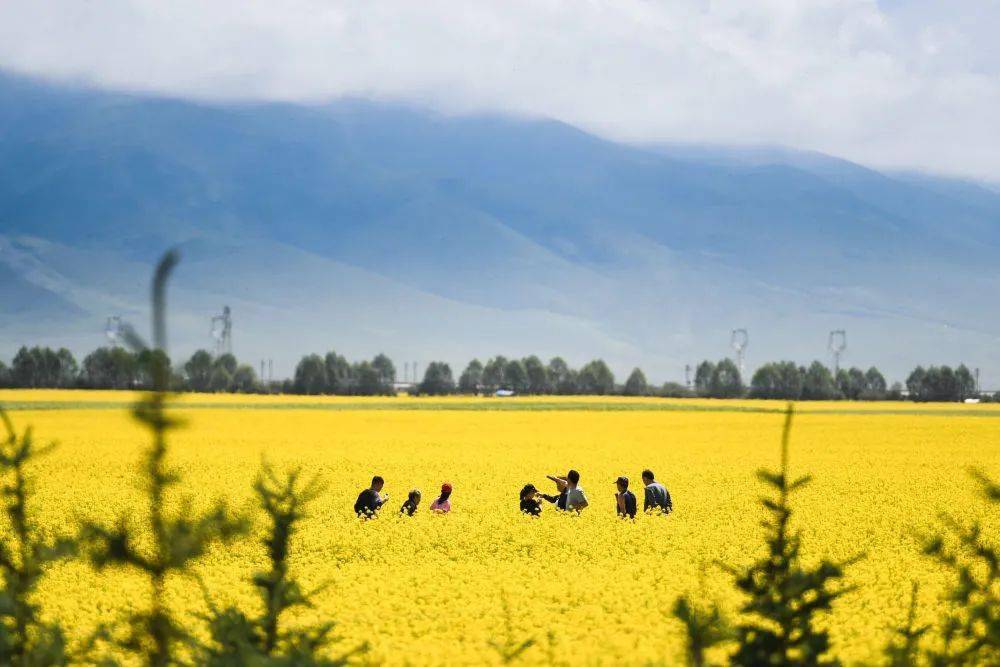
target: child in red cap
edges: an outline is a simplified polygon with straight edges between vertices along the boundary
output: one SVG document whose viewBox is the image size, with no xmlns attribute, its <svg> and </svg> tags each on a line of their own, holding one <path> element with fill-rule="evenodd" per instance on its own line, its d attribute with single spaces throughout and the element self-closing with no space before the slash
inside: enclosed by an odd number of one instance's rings
<svg viewBox="0 0 1000 667">
<path fill-rule="evenodd" d="M 451 508 L 450 500 L 449 500 L 452 490 L 452 485 L 446 482 L 442 484 L 440 496 L 431 503 L 430 508 L 431 512 L 445 513 L 450 512 Z"/>
</svg>

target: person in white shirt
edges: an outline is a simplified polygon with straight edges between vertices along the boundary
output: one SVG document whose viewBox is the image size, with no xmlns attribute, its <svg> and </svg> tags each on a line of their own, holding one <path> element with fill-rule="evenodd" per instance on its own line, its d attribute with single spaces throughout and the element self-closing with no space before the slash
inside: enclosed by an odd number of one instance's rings
<svg viewBox="0 0 1000 667">
<path fill-rule="evenodd" d="M 565 486 L 566 499 L 565 504 L 565 509 L 579 512 L 584 509 L 589 505 L 585 492 L 579 485 L 580 474 L 575 470 L 570 470 L 565 477 L 547 476 L 558 484 L 560 487 Z"/>
</svg>

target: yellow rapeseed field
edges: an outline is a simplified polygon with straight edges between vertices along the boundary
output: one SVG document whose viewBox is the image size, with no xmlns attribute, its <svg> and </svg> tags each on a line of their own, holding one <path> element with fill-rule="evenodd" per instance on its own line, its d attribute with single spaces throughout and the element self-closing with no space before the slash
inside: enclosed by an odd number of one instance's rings
<svg viewBox="0 0 1000 667">
<path fill-rule="evenodd" d="M 525 663 L 606 664 L 676 663 L 681 655 L 682 630 L 669 612 L 678 594 L 717 600 L 733 612 L 740 600 L 716 560 L 743 566 L 762 551 L 756 468 L 777 465 L 782 417 L 779 403 L 617 399 L 376 399 L 299 397 L 185 396 L 177 404 L 186 426 L 172 435 L 170 459 L 201 506 L 222 496 L 238 507 L 252 509 L 251 483 L 263 459 L 280 467 L 299 466 L 321 477 L 327 486 L 293 545 L 292 566 L 308 585 L 330 584 L 297 620 L 337 619 L 344 648 L 368 641 L 370 661 L 391 664 L 496 664 L 499 658 L 489 642 L 505 640 L 505 598 L 515 639 L 537 642 L 524 656 Z M 972 464 L 1000 478 L 1000 410 L 986 406 L 827 403 L 802 405 L 792 434 L 791 471 L 816 478 L 795 500 L 794 524 L 803 529 L 806 559 L 844 559 L 863 551 L 868 557 L 848 570 L 847 581 L 858 589 L 838 601 L 828 622 L 837 655 L 847 662 L 872 662 L 906 609 L 911 579 L 922 581 L 922 615 L 928 619 L 949 578 L 919 554 L 917 533 L 934 530 L 939 511 L 970 521 L 983 508 L 965 471 Z M 18 428 L 33 424 L 38 439 L 59 441 L 59 448 L 34 465 L 37 515 L 45 529 L 70 532 L 83 518 L 111 520 L 121 512 L 140 517 L 145 510 L 135 471 L 148 437 L 123 407 L 135 397 L 124 392 L 0 392 Z M 142 581 L 116 570 L 100 574 L 73 560 L 53 567 L 37 596 L 47 618 L 61 620 L 75 639 L 145 603 Z M 222 603 L 255 604 L 249 577 L 265 560 L 259 541 L 251 539 L 211 552 L 197 567 L 207 589 Z M 518 489 L 528 481 L 548 491 L 545 473 L 564 473 L 578 469 L 592 506 L 580 516 L 559 515 L 548 506 L 538 520 L 518 514 Z M 673 494 L 676 512 L 668 517 L 641 517 L 633 523 L 615 519 L 613 479 L 625 473 L 638 488 L 640 471 L 651 467 Z M 389 510 L 373 522 L 358 522 L 350 508 L 374 473 L 385 476 Z M 183 578 L 170 583 L 171 604 L 196 628 L 206 607 L 198 584 Z M 452 514 L 431 517 L 426 509 L 443 480 L 454 484 Z M 403 519 L 394 512 L 413 486 L 422 489 L 425 501 L 416 517 Z"/>
</svg>

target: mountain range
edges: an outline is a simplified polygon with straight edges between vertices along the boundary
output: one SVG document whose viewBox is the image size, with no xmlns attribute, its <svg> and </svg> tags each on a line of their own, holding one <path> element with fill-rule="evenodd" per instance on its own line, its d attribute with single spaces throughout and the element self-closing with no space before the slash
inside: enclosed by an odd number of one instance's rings
<svg viewBox="0 0 1000 667">
<path fill-rule="evenodd" d="M 640 365 L 652 381 L 683 380 L 685 364 L 728 356 L 731 329 L 749 330 L 748 367 L 773 359 L 826 360 L 828 331 L 847 330 L 846 364 L 878 367 L 899 381 L 917 364 L 963 363 L 982 369 L 983 386 L 1000 385 L 1000 318 L 989 306 L 999 287 L 995 269 L 1000 253 L 1000 191 L 987 184 L 913 173 L 884 173 L 831 156 L 776 147 L 619 144 L 552 120 L 488 115 L 455 116 L 401 104 L 351 99 L 319 105 L 215 104 L 51 84 L 0 73 L 0 359 L 9 359 L 21 344 L 49 344 L 84 353 L 104 343 L 105 318 L 116 314 L 146 329 L 150 267 L 167 247 L 179 246 L 183 258 L 171 290 L 170 349 L 176 358 L 211 345 L 210 318 L 228 304 L 234 313 L 234 352 L 246 362 L 273 359 L 277 375 L 288 375 L 301 355 L 333 349 L 354 360 L 385 352 L 397 362 L 445 360 L 458 372 L 473 357 L 559 354 L 576 365 L 601 356 L 621 376 Z"/>
</svg>

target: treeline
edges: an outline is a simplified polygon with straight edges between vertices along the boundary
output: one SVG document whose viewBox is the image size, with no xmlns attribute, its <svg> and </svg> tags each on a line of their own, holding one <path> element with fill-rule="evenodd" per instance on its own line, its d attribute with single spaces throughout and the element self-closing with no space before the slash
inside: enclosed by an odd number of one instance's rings
<svg viewBox="0 0 1000 667">
<path fill-rule="evenodd" d="M 979 395 L 973 374 L 965 365 L 918 367 L 911 372 L 904 385 L 897 382 L 890 386 L 877 367 L 841 369 L 835 374 L 818 360 L 806 367 L 791 361 L 768 362 L 755 370 L 747 386 L 736 364 L 728 358 L 715 362 L 706 360 L 697 366 L 692 388 L 672 381 L 659 386 L 649 384 L 643 371 L 636 367 L 621 385 L 603 359 L 596 359 L 575 370 L 560 356 L 544 362 L 534 354 L 520 359 L 496 355 L 484 363 L 474 358 L 456 379 L 448 362 L 432 361 L 412 392 L 425 395 L 491 395 L 504 390 L 520 395 L 604 395 L 773 399 L 796 400 L 869 400 L 960 401 L 970 398 L 1000 401 L 1000 396 Z M 272 392 L 315 395 L 395 395 L 396 365 L 383 353 L 368 361 L 351 362 L 335 352 L 305 355 L 296 366 L 293 378 L 277 382 L 262 382 L 251 365 L 241 364 L 233 354 L 215 356 L 201 349 L 175 368 L 161 351 L 133 352 L 121 347 L 105 347 L 88 354 L 80 365 L 69 350 L 44 347 L 20 348 L 9 367 L 0 361 L 0 387 L 38 388 L 149 389 L 152 385 L 151 367 L 160 362 L 171 368 L 170 389 L 176 391 L 251 393 Z"/>
<path fill-rule="evenodd" d="M 1000 394 L 994 396 L 980 395 L 973 375 L 964 364 L 954 369 L 948 366 L 917 367 L 908 377 L 905 387 L 900 383 L 888 384 L 883 374 L 874 366 L 865 371 L 859 368 L 839 369 L 836 374 L 817 360 L 807 367 L 788 361 L 766 363 L 756 370 L 751 378 L 749 386 L 745 386 L 737 366 L 729 358 L 717 362 L 703 361 L 696 369 L 694 381 L 694 393 L 701 397 L 724 398 L 746 397 L 764 399 L 807 400 L 859 400 L 868 401 L 909 399 L 916 401 L 962 401 L 969 398 L 979 398 L 983 400 L 1000 400 Z"/>
<path fill-rule="evenodd" d="M 31 388 L 151 389 L 153 385 L 153 372 L 156 367 L 170 368 L 170 389 L 174 391 L 223 392 L 255 392 L 263 389 L 252 366 L 239 363 L 231 353 L 214 357 L 204 349 L 197 351 L 179 367 L 172 368 L 170 359 L 161 350 L 144 350 L 135 352 L 119 347 L 103 347 L 89 353 L 79 365 L 72 353 L 64 348 L 57 351 L 47 347 L 21 347 L 8 367 L 0 361 L 0 387 Z"/>
</svg>

